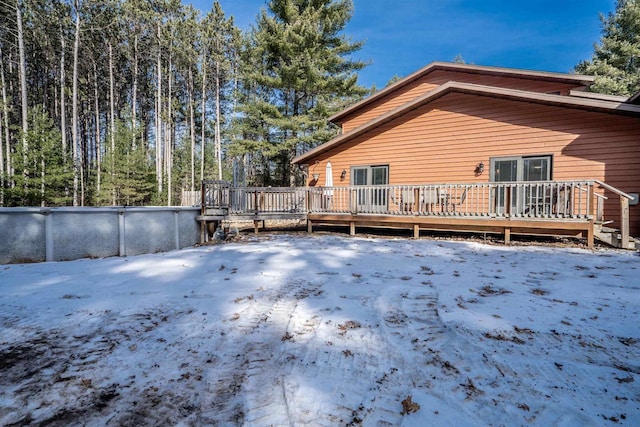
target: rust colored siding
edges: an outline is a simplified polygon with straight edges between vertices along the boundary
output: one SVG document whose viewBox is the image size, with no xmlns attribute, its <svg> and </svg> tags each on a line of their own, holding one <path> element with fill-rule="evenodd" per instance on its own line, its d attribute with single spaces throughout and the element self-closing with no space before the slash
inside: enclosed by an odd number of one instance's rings
<svg viewBox="0 0 640 427">
<path fill-rule="evenodd" d="M 440 70 L 436 70 L 364 108 L 343 119 L 342 127 L 343 132 L 347 132 L 439 86 L 450 81 L 476 84 L 544 93 L 554 93 L 558 92 L 562 95 L 567 95 L 570 90 L 582 88 L 582 86 L 540 80 L 509 77 Z"/>
<path fill-rule="evenodd" d="M 455 183 L 487 182 L 489 178 L 490 157 L 538 155 L 553 155 L 552 180 L 599 179 L 625 192 L 640 192 L 640 119 L 630 117 L 456 93 L 451 93 L 378 128 L 374 129 L 319 156 L 316 168 L 323 176 L 327 159 L 332 162 L 334 186 L 348 185 L 350 181 L 350 167 L 366 165 L 389 165 L 389 184 Z M 615 220 L 619 218 L 619 198 L 610 194 L 605 207 L 605 218 Z M 640 206 L 630 206 L 631 234 L 640 237 Z M 485 172 L 479 177 L 474 176 L 475 166 L 482 161 L 486 165 Z M 340 171 L 347 170 L 347 178 L 340 182 Z M 322 175 L 317 185 L 324 185 L 325 179 Z"/>
</svg>

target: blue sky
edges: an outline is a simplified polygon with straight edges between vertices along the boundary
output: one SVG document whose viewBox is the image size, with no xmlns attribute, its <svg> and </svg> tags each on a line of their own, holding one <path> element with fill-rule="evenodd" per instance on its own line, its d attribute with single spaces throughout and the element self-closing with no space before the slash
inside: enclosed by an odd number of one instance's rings
<svg viewBox="0 0 640 427">
<path fill-rule="evenodd" d="M 365 42 L 364 48 L 354 56 L 358 59 L 370 61 L 370 65 L 359 73 L 359 83 L 368 87 L 375 84 L 379 90 L 395 75 L 403 77 L 434 61 L 452 61 L 459 53 L 465 61 L 474 64 L 560 72 L 569 72 L 579 61 L 591 58 L 594 43 L 601 37 L 600 13 L 607 14 L 615 9 L 615 0 L 389 0 L 354 0 L 354 14 L 344 33 L 355 41 L 361 40 Z M 248 29 L 261 9 L 266 4 L 266 0 L 218 0 L 226 14 L 235 17 L 236 24 L 243 29 Z M 205 12 L 211 9 L 212 0 L 182 0 Z"/>
</svg>

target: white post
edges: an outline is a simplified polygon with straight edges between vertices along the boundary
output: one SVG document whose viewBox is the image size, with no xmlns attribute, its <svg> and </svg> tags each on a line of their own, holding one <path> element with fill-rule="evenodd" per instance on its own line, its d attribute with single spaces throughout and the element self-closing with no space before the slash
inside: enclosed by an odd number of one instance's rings
<svg viewBox="0 0 640 427">
<path fill-rule="evenodd" d="M 174 229 L 176 251 L 180 249 L 179 222 L 179 210 L 175 210 L 174 213 Z"/>
<path fill-rule="evenodd" d="M 125 228 L 125 219 L 126 209 L 118 209 L 119 231 L 119 256 L 123 257 L 126 256 L 126 251 Z"/>
<path fill-rule="evenodd" d="M 48 262 L 54 261 L 54 255 L 53 232 L 53 213 L 50 209 L 42 210 L 42 212 L 45 216 L 45 261 Z"/>
</svg>

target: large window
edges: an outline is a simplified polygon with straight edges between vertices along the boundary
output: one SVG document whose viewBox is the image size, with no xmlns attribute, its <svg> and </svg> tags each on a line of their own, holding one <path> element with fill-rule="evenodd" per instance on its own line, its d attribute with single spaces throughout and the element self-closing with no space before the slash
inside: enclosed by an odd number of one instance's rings
<svg viewBox="0 0 640 427">
<path fill-rule="evenodd" d="M 492 182 L 519 181 L 546 181 L 552 179 L 551 175 L 552 157 L 548 155 L 543 156 L 514 157 L 490 158 L 491 168 L 491 174 L 490 178 Z"/>
<path fill-rule="evenodd" d="M 351 168 L 352 185 L 388 185 L 388 171 L 389 167 L 386 165 L 379 165 L 377 166 L 359 166 Z"/>
</svg>

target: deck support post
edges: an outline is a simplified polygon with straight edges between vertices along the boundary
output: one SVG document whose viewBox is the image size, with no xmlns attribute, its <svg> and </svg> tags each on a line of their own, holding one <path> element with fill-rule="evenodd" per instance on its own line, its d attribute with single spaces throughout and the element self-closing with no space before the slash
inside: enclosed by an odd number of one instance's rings
<svg viewBox="0 0 640 427">
<path fill-rule="evenodd" d="M 254 220 L 254 234 L 258 234 L 259 230 L 259 228 L 260 220 Z"/>
<path fill-rule="evenodd" d="M 593 218 L 589 223 L 589 225 L 587 231 L 587 245 L 588 249 L 593 249 L 594 245 L 594 223 Z"/>
<path fill-rule="evenodd" d="M 629 200 L 625 197 L 620 197 L 620 216 L 621 225 L 620 223 L 621 243 L 621 247 L 628 250 L 629 244 Z"/>
<path fill-rule="evenodd" d="M 356 222 L 352 221 L 350 223 L 350 230 L 349 232 L 350 236 L 355 236 L 356 232 L 355 227 L 355 223 Z"/>
<path fill-rule="evenodd" d="M 505 227 L 504 232 L 504 241 L 505 245 L 510 245 L 511 243 L 511 228 L 509 227 Z"/>
<path fill-rule="evenodd" d="M 308 219 L 307 220 L 307 233 L 311 234 L 313 232 L 312 227 L 312 221 Z"/>
<path fill-rule="evenodd" d="M 419 239 L 420 231 L 420 229 L 419 224 L 413 224 L 413 238 L 415 239 Z"/>
</svg>

